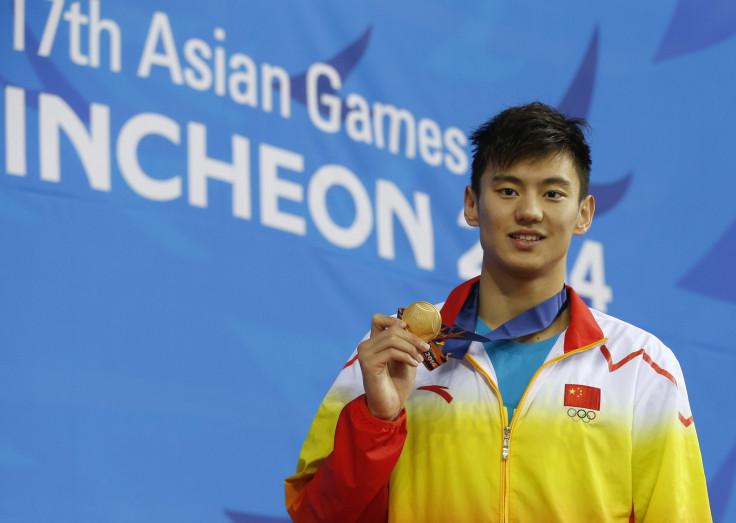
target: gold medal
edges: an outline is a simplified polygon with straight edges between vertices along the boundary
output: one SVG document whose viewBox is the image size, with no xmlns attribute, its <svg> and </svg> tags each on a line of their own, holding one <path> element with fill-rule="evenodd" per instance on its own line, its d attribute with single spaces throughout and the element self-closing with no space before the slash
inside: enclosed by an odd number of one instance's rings
<svg viewBox="0 0 736 523">
<path fill-rule="evenodd" d="M 442 319 L 439 311 L 431 303 L 420 301 L 408 306 L 404 311 L 401 319 L 406 323 L 408 330 L 426 342 L 430 341 L 437 337 L 442 327 Z"/>
</svg>

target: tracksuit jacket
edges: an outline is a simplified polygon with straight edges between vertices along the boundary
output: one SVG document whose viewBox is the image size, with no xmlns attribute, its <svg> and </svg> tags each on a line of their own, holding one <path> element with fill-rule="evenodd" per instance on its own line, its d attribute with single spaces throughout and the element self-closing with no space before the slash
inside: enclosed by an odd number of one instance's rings
<svg viewBox="0 0 736 523">
<path fill-rule="evenodd" d="M 287 510 L 295 521 L 496 522 L 586 522 L 597 521 L 707 522 L 711 517 L 701 456 L 681 369 L 672 352 L 650 333 L 590 308 L 568 287 L 570 323 L 530 382 L 510 421 L 506 413 L 492 366 L 481 342 L 472 342 L 465 359 L 453 359 L 431 372 L 420 366 L 412 392 L 398 421 L 378 420 L 367 410 L 359 365 L 354 352 L 321 404 L 300 454 L 296 473 L 285 481 Z M 456 287 L 441 308 L 443 323 L 451 326 L 478 278 Z"/>
</svg>

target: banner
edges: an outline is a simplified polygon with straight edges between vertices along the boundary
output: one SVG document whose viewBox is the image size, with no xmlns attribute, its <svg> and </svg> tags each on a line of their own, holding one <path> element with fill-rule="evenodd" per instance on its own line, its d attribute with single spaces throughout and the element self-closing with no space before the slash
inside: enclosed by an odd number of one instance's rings
<svg viewBox="0 0 736 523">
<path fill-rule="evenodd" d="M 0 519 L 11 521 L 284 521 L 283 479 L 295 470 L 298 452 L 320 401 L 377 312 L 391 314 L 414 301 L 440 302 L 457 283 L 480 273 L 481 253 L 477 231 L 464 224 L 462 208 L 472 154 L 467 138 L 476 126 L 508 106 L 539 100 L 590 121 L 593 163 L 590 189 L 597 203 L 592 230 L 572 242 L 566 279 L 590 305 L 650 331 L 672 348 L 682 365 L 700 439 L 715 521 L 736 520 L 733 488 L 736 457 L 730 377 L 736 365 L 729 328 L 736 315 L 736 209 L 732 202 L 736 180 L 731 154 L 735 103 L 736 8 L 728 2 L 687 0 L 615 4 L 563 2 L 258 2 L 8 0 L 0 8 L 0 270 L 0 327 L 4 336 L 0 356 Z"/>
</svg>

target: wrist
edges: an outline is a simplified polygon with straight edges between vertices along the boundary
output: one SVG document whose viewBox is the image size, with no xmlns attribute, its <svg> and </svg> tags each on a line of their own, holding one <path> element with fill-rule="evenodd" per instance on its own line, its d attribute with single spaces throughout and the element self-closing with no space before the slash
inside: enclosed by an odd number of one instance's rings
<svg viewBox="0 0 736 523">
<path fill-rule="evenodd" d="M 394 422 L 398 420 L 401 416 L 404 410 L 403 407 L 392 411 L 384 411 L 377 409 L 372 408 L 368 400 L 367 396 L 364 397 L 366 408 L 371 415 L 377 419 L 382 421 L 389 422 Z"/>
</svg>

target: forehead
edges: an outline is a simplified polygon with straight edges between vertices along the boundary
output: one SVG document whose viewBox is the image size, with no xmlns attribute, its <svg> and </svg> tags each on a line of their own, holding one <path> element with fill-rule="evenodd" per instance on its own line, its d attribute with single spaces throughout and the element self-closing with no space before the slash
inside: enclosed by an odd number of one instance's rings
<svg viewBox="0 0 736 523">
<path fill-rule="evenodd" d="M 565 183 L 576 189 L 580 189 L 580 176 L 570 155 L 566 153 L 554 153 L 549 155 L 522 159 L 505 168 L 500 167 L 492 163 L 488 165 L 482 176 L 482 183 L 490 183 L 499 180 L 504 180 L 508 181 L 514 179 L 521 183 Z"/>
</svg>

